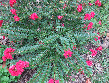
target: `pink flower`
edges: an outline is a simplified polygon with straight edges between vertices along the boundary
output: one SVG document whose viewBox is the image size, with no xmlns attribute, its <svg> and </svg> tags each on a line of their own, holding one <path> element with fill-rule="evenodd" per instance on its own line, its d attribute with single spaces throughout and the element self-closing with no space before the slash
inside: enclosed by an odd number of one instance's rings
<svg viewBox="0 0 109 83">
<path fill-rule="evenodd" d="M 95 41 L 97 41 L 96 37 L 95 39 L 94 37 Z"/>
<path fill-rule="evenodd" d="M 5 36 L 3 36 L 3 39 L 5 39 Z"/>
<path fill-rule="evenodd" d="M 87 27 L 86 26 L 85 23 L 83 28 Z"/>
<path fill-rule="evenodd" d="M 50 79 L 48 83 L 54 83 L 54 80 L 52 79 Z"/>
<path fill-rule="evenodd" d="M 82 8 L 82 4 L 80 4 L 79 6 L 78 4 L 77 11 L 80 12 L 81 12 Z"/>
<path fill-rule="evenodd" d="M 95 14 L 94 12 L 91 12 L 91 17 L 93 18 Z"/>
<path fill-rule="evenodd" d="M 74 47 L 73 45 L 73 50 L 76 49 L 76 44 Z"/>
<path fill-rule="evenodd" d="M 79 74 L 80 73 L 84 75 L 83 70 L 82 72 L 80 68 L 79 70 Z"/>
<path fill-rule="evenodd" d="M 59 80 L 55 80 L 55 81 L 52 79 L 50 79 L 48 83 L 59 83 Z"/>
<path fill-rule="evenodd" d="M 9 0 L 9 3 L 12 8 L 15 2 L 16 4 L 16 0 Z"/>
<path fill-rule="evenodd" d="M 95 50 L 99 51 L 97 50 L 101 51 L 102 50 L 102 46 L 100 46 Z"/>
<path fill-rule="evenodd" d="M 68 57 L 67 55 L 69 55 L 70 58 L 72 55 L 72 53 L 68 47 L 69 50 L 67 51 L 64 50 L 65 53 L 64 54 L 65 58 L 69 58 Z"/>
<path fill-rule="evenodd" d="M 3 61 L 6 61 L 7 57 L 6 59 L 6 56 L 4 56 L 2 57 Z"/>
<path fill-rule="evenodd" d="M 63 8 L 66 8 L 67 6 L 65 3 Z"/>
<path fill-rule="evenodd" d="M 90 3 L 89 3 L 90 6 L 94 4 Z"/>
<path fill-rule="evenodd" d="M 96 56 L 97 52 L 96 50 L 88 49 L 93 53 L 90 55 L 95 56 Z"/>
<path fill-rule="evenodd" d="M 91 15 L 87 13 L 88 14 L 85 14 L 84 20 L 88 19 L 89 21 L 91 19 Z"/>
<path fill-rule="evenodd" d="M 35 13 L 34 13 L 30 15 L 30 18 L 34 20 L 38 18 L 37 14 Z"/>
<path fill-rule="evenodd" d="M 13 59 L 12 54 L 10 54 L 16 50 L 14 48 L 13 50 L 10 46 L 10 48 L 6 48 L 5 52 L 4 50 L 4 55 L 6 55 L 2 57 L 3 61 L 6 61 L 6 59 Z"/>
<path fill-rule="evenodd" d="M 88 60 L 90 61 L 86 61 L 87 65 L 90 66 L 92 65 L 92 61 Z"/>
<path fill-rule="evenodd" d="M 64 28 L 64 23 L 62 25 Z"/>
<path fill-rule="evenodd" d="M 27 61 L 25 61 L 25 68 L 28 67 L 29 67 L 29 62 Z"/>
<path fill-rule="evenodd" d="M 100 36 L 98 36 L 98 40 L 100 40 Z"/>
<path fill-rule="evenodd" d="M 0 20 L 0 28 L 2 26 L 3 20 Z"/>
<path fill-rule="evenodd" d="M 5 6 L 4 3 L 3 5 L 1 1 L 0 4 L 1 2 L 1 6 Z"/>
<path fill-rule="evenodd" d="M 25 61 L 26 62 L 19 60 L 20 61 L 15 64 L 17 65 L 10 66 L 9 71 L 8 69 L 9 73 L 11 73 L 12 76 L 18 76 L 20 74 L 21 75 L 24 70 L 23 68 L 29 67 L 29 62 Z"/>
<path fill-rule="evenodd" d="M 88 26 L 87 30 L 91 29 L 93 24 L 91 21 L 88 25 Z"/>
<path fill-rule="evenodd" d="M 101 25 L 101 21 L 99 21 L 100 26 Z"/>
<path fill-rule="evenodd" d="M 16 12 L 18 10 L 12 9 L 9 11 L 13 13 L 11 14 L 17 15 Z"/>
<path fill-rule="evenodd" d="M 94 41 L 100 40 L 100 36 L 95 36 L 99 38 L 98 39 L 94 38 L 96 40 Z"/>
<path fill-rule="evenodd" d="M 59 83 L 59 80 L 55 80 L 55 83 Z"/>
<path fill-rule="evenodd" d="M 16 63 L 17 69 L 20 68 L 21 69 L 25 67 L 25 62 L 20 60 Z"/>
<path fill-rule="evenodd" d="M 18 16 L 14 16 L 15 21 L 19 21 L 20 19 Z"/>
<path fill-rule="evenodd" d="M 15 65 L 11 66 L 10 65 L 8 72 L 9 70 L 9 74 L 10 72 L 12 76 L 18 76 L 19 75 L 19 71 L 17 70 Z"/>
<path fill-rule="evenodd" d="M 60 18 L 60 21 L 63 17 L 64 16 L 59 16 L 61 15 L 57 16 L 59 20 Z"/>
<path fill-rule="evenodd" d="M 101 2 L 98 0 L 96 2 L 95 0 L 95 5 L 101 6 Z"/>
<path fill-rule="evenodd" d="M 98 32 L 97 34 L 99 34 Z"/>
</svg>

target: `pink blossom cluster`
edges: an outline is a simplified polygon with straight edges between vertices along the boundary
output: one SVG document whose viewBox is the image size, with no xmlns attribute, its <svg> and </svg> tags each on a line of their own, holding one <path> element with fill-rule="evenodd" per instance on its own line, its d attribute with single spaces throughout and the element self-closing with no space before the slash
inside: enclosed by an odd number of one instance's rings
<svg viewBox="0 0 109 83">
<path fill-rule="evenodd" d="M 88 19 L 89 20 L 94 17 L 95 13 L 93 12 L 92 11 L 89 15 L 88 12 L 86 15 L 85 13 L 84 20 Z M 91 29 L 93 25 L 93 23 L 91 21 L 88 25 L 87 30 Z M 87 27 L 86 26 L 85 23 L 83 28 Z"/>
<path fill-rule="evenodd" d="M 9 0 L 9 3 L 12 8 L 13 6 L 16 2 L 16 0 Z"/>
<path fill-rule="evenodd" d="M 68 47 L 69 50 L 67 51 L 64 50 L 65 53 L 64 54 L 65 58 L 68 58 L 68 54 L 70 58 L 71 57 L 73 53 L 72 53 Z"/>
<path fill-rule="evenodd" d="M 102 46 L 100 46 L 95 50 L 100 51 L 102 50 Z"/>
<path fill-rule="evenodd" d="M 19 21 L 21 19 L 17 16 L 16 11 L 18 10 L 12 9 L 9 11 L 16 16 L 14 16 L 15 21 Z M 34 13 L 30 15 L 30 18 L 34 20 L 38 18 L 37 14 L 35 13 Z M 10 0 L 9 3 L 12 8 L 15 2 L 16 4 L 16 0 Z"/>
<path fill-rule="evenodd" d="M 12 76 L 18 76 L 20 74 L 21 75 L 24 70 L 23 68 L 29 67 L 29 62 L 25 61 L 26 62 L 19 60 L 20 61 L 15 64 L 17 65 L 10 66 L 8 72 L 9 70 L 9 74 L 10 72 Z"/>
<path fill-rule="evenodd" d="M 0 28 L 2 26 L 3 20 L 0 20 Z"/>
<path fill-rule="evenodd" d="M 94 4 L 90 3 L 89 3 L 90 6 Z"/>
<path fill-rule="evenodd" d="M 34 20 L 35 20 L 35 17 L 37 20 L 38 17 L 36 13 L 34 13 L 30 15 L 30 18 Z"/>
<path fill-rule="evenodd" d="M 79 6 L 78 4 L 77 11 L 80 12 L 82 11 L 82 4 L 80 4 Z"/>
<path fill-rule="evenodd" d="M 17 15 L 16 12 L 18 10 L 12 9 L 9 11 L 13 13 L 11 14 Z"/>
<path fill-rule="evenodd" d="M 87 30 L 91 29 L 93 24 L 91 21 L 88 25 Z"/>
<path fill-rule="evenodd" d="M 101 6 L 101 2 L 98 0 L 96 2 L 95 0 L 95 5 Z"/>
<path fill-rule="evenodd" d="M 63 9 L 67 7 L 67 5 L 65 3 Z"/>
<path fill-rule="evenodd" d="M 79 73 L 83 74 L 84 76 L 84 72 L 82 71 L 80 70 L 82 69 L 79 69 Z"/>
<path fill-rule="evenodd" d="M 60 21 L 63 17 L 64 16 L 59 16 L 61 15 L 57 16 Z"/>
<path fill-rule="evenodd" d="M 93 53 L 91 54 L 92 56 L 96 56 L 97 53 L 97 51 L 101 51 L 102 50 L 102 46 L 99 46 L 96 50 L 89 49 Z M 96 50 L 98 50 L 96 51 Z"/>
<path fill-rule="evenodd" d="M 59 80 L 56 80 L 50 79 L 48 83 L 59 83 Z"/>
<path fill-rule="evenodd" d="M 6 48 L 5 52 L 4 50 L 4 55 L 6 55 L 2 57 L 3 61 L 6 61 L 6 59 L 13 59 L 12 54 L 13 51 L 14 53 L 15 49 L 13 49 L 10 47 L 11 48 Z"/>
<path fill-rule="evenodd" d="M 94 17 L 95 13 L 93 12 L 89 13 L 91 14 L 86 13 L 88 14 L 85 14 L 84 20 L 88 19 L 89 20 Z"/>
<path fill-rule="evenodd" d="M 95 56 L 96 56 L 97 52 L 96 50 L 88 49 L 93 53 L 90 55 Z"/>
<path fill-rule="evenodd" d="M 92 61 L 89 60 L 85 62 L 88 64 L 86 65 L 91 66 L 92 65 Z"/>
<path fill-rule="evenodd" d="M 93 38 L 96 40 L 94 41 L 100 40 L 100 36 L 95 36 L 98 38 Z"/>
<path fill-rule="evenodd" d="M 82 4 L 78 5 L 77 9 L 79 13 L 80 12 L 82 11 Z"/>
<path fill-rule="evenodd" d="M 102 50 L 102 47 L 100 46 L 96 50 L 89 49 L 93 53 L 91 54 L 92 56 L 96 56 L 97 53 L 97 51 L 101 51 Z M 88 66 L 91 66 L 92 65 L 92 61 L 89 60 L 87 61 L 86 62 Z M 98 50 L 96 51 L 96 50 Z"/>
</svg>

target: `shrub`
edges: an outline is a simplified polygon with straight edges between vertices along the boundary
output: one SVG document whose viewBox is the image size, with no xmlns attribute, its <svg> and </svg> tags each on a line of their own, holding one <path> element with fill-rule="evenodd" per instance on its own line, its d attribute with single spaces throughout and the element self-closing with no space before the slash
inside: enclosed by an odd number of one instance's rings
<svg viewBox="0 0 109 83">
<path fill-rule="evenodd" d="M 91 67 L 87 65 L 86 60 L 83 59 L 81 55 L 85 53 L 89 52 L 89 50 L 87 50 L 83 47 L 90 42 L 94 42 L 92 43 L 96 44 L 101 41 L 99 39 L 97 42 L 93 39 L 97 36 L 98 36 L 97 32 L 99 32 L 101 36 L 105 30 L 106 31 L 107 31 L 108 21 L 107 22 L 108 14 L 108 4 L 108 0 L 102 1 L 104 0 L 101 0 L 101 5 L 96 2 L 95 4 L 94 0 L 91 0 L 90 5 L 88 1 L 68 1 L 62 0 L 64 1 L 50 0 L 40 0 L 42 1 L 38 2 L 35 0 L 24 0 L 26 1 L 18 0 L 13 2 L 9 1 L 10 5 L 5 6 L 1 6 L 2 12 L 1 20 L 5 20 L 1 28 L 1 32 L 3 36 L 8 36 L 9 39 L 15 43 L 15 47 L 12 48 L 16 50 L 15 51 L 13 56 L 17 56 L 19 54 L 23 55 L 16 60 L 11 60 L 7 62 L 13 65 L 18 61 L 20 60 L 29 62 L 29 68 L 36 69 L 36 72 L 31 79 L 30 82 L 34 83 L 39 82 L 39 83 L 43 83 L 47 82 L 48 79 L 52 78 L 55 80 L 59 80 L 60 83 L 64 83 L 64 80 L 67 80 L 67 75 L 69 75 L 70 76 L 72 71 L 76 71 L 76 73 L 79 72 L 79 69 L 82 69 L 87 77 L 91 78 L 93 73 Z M 11 9 L 15 9 L 17 11 L 10 12 Z M 77 61 L 77 63 L 74 62 L 75 58 Z M 102 23 L 98 24 L 100 20 L 101 22 Z M 3 16 L 5 12 L 6 16 Z"/>
</svg>

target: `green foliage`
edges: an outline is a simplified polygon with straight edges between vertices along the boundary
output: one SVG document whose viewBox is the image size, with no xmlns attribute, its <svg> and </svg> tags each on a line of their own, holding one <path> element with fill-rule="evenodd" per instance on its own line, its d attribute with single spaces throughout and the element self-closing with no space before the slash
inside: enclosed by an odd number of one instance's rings
<svg viewBox="0 0 109 83">
<path fill-rule="evenodd" d="M 77 71 L 78 73 L 78 69 L 82 68 L 83 69 L 85 74 L 89 77 L 91 77 L 92 73 L 92 68 L 88 66 L 87 67 L 86 61 L 80 55 L 84 53 L 87 53 L 87 50 L 82 46 L 85 46 L 88 42 L 93 41 L 94 41 L 94 37 L 97 36 L 97 31 L 98 32 L 102 35 L 104 31 L 107 31 L 107 28 L 109 24 L 109 19 L 107 19 L 109 15 L 109 11 L 107 11 L 109 8 L 108 4 L 108 0 L 101 0 L 102 4 L 101 8 L 95 5 L 91 6 L 88 5 L 88 1 L 83 0 L 83 1 L 78 2 L 74 0 L 70 0 L 66 1 L 64 0 L 60 1 L 54 0 L 43 0 L 38 3 L 36 0 L 27 0 L 21 1 L 23 0 L 17 0 L 17 3 L 12 7 L 18 11 L 16 12 L 20 19 L 19 21 L 14 21 L 13 14 L 9 11 L 11 8 L 8 4 L 7 7 L 0 6 L 0 7 L 2 11 L 2 15 L 0 19 L 4 20 L 5 22 L 9 20 L 10 21 L 5 24 L 4 23 L 0 29 L 0 33 L 1 31 L 2 35 L 8 36 L 9 39 L 15 43 L 15 47 L 12 48 L 16 49 L 15 51 L 15 55 L 22 54 L 20 55 L 23 55 L 16 60 L 7 61 L 9 62 L 7 64 L 11 63 L 11 65 L 14 65 L 17 61 L 21 60 L 30 62 L 29 63 L 29 68 L 33 68 L 32 69 L 36 68 L 36 72 L 33 76 L 33 78 L 31 78 L 30 83 L 37 83 L 35 82 L 42 83 L 46 83 L 49 78 L 54 78 L 57 80 L 59 79 L 60 83 L 64 83 L 65 78 L 67 74 L 69 74 L 73 71 Z M 91 13 L 93 10 L 95 13 L 95 17 L 90 20 L 84 20 L 84 15 L 87 13 Z M 64 56 L 63 57 L 64 51 L 64 50 L 68 49 L 68 48 L 73 52 L 72 57 L 68 57 L 66 60 Z M 84 27 L 84 24 L 88 25 L 90 21 L 94 23 L 93 28 L 89 30 L 86 30 L 86 28 L 81 28 Z M 36 13 L 37 14 L 39 18 L 35 20 L 33 20 L 29 18 L 32 13 Z M 80 4 L 78 3 L 82 4 L 84 3 L 82 12 L 78 12 L 77 9 L 77 4 Z M 62 20 L 58 20 L 57 16 L 63 16 Z M 97 24 L 101 19 L 102 21 L 102 25 Z M 73 51 L 73 46 L 75 46 L 76 44 L 77 49 Z M 78 64 L 74 63 L 74 58 L 76 58 Z M 67 7 L 63 9 L 64 4 L 68 5 L 67 6 Z M 92 3 L 94 3 L 94 0 L 88 0 Z M 64 23 L 65 27 L 62 27 L 62 23 Z M 3 50 L 0 55 L 0 57 L 3 53 Z M 19 42 L 23 42 L 21 44 L 17 43 Z M 5 12 L 6 16 L 3 16 Z M 43 42 L 40 45 L 39 42 Z M 7 77 L 3 77 L 7 79 L 9 78 Z M 92 33 L 95 31 L 96 33 Z"/>
</svg>

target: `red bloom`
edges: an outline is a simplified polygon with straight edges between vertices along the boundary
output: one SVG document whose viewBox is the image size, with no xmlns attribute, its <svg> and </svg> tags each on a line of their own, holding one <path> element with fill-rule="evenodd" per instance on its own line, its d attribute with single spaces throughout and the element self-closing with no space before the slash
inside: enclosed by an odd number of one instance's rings
<svg viewBox="0 0 109 83">
<path fill-rule="evenodd" d="M 20 74 L 18 73 L 22 74 L 16 69 L 16 65 L 12 65 L 14 66 L 10 66 L 8 72 L 9 70 L 9 74 L 10 72 L 12 76 L 18 76 Z"/>
<path fill-rule="evenodd" d="M 90 3 L 89 3 L 90 6 L 94 4 Z"/>
<path fill-rule="evenodd" d="M 87 30 L 91 29 L 93 24 L 91 21 L 88 25 L 88 26 Z"/>
<path fill-rule="evenodd" d="M 10 0 L 9 3 L 12 8 L 15 2 L 16 4 L 16 0 Z"/>
<path fill-rule="evenodd" d="M 5 52 L 4 50 L 4 55 L 6 55 L 2 57 L 3 61 L 6 61 L 6 59 L 13 59 L 12 54 L 10 54 L 16 50 L 14 48 L 13 50 L 10 46 L 10 48 L 6 48 Z"/>
<path fill-rule="evenodd" d="M 20 19 L 18 16 L 14 16 L 15 21 L 19 21 Z"/>
<path fill-rule="evenodd" d="M 62 25 L 64 28 L 64 23 Z"/>
<path fill-rule="evenodd" d="M 94 12 L 91 12 L 91 17 L 93 18 L 95 14 Z"/>
<path fill-rule="evenodd" d="M 86 26 L 85 23 L 83 28 L 87 27 Z"/>
<path fill-rule="evenodd" d="M 96 56 L 97 52 L 96 50 L 88 49 L 93 53 L 90 55 L 95 56 Z"/>
<path fill-rule="evenodd" d="M 35 17 L 37 20 L 38 17 L 36 13 L 34 13 L 30 15 L 30 18 L 34 20 L 35 20 Z"/>
<path fill-rule="evenodd" d="M 50 79 L 48 83 L 59 83 L 59 80 L 55 80 L 55 81 L 52 79 Z"/>
<path fill-rule="evenodd" d="M 5 39 L 5 36 L 3 36 L 3 39 Z"/>
<path fill-rule="evenodd" d="M 50 79 L 48 83 L 54 83 L 54 80 L 52 79 Z"/>
<path fill-rule="evenodd" d="M 96 40 L 94 41 L 100 40 L 100 36 L 95 36 L 99 38 L 98 39 L 94 38 Z"/>
<path fill-rule="evenodd" d="M 91 15 L 89 14 L 85 14 L 84 20 L 88 19 L 89 21 L 91 19 Z"/>
<path fill-rule="evenodd" d="M 65 3 L 63 8 L 66 8 L 67 6 Z"/>
<path fill-rule="evenodd" d="M 74 47 L 73 45 L 73 50 L 76 49 L 76 44 Z"/>
<path fill-rule="evenodd" d="M 95 39 L 94 37 L 95 41 L 97 41 L 96 37 Z"/>
<path fill-rule="evenodd" d="M 98 0 L 96 2 L 95 0 L 95 5 L 101 6 L 101 2 Z"/>
<path fill-rule="evenodd" d="M 80 4 L 79 6 L 78 4 L 77 11 L 80 12 L 81 12 L 82 8 L 82 4 Z"/>
<path fill-rule="evenodd" d="M 79 70 L 79 74 L 80 73 L 84 75 L 83 70 L 82 72 L 80 68 Z"/>
<path fill-rule="evenodd" d="M 59 83 L 59 80 L 55 80 L 55 83 Z"/>
<path fill-rule="evenodd" d="M 69 57 L 67 56 L 68 54 L 70 58 L 72 55 L 72 53 L 68 47 L 69 50 L 67 51 L 64 50 L 65 53 L 64 54 L 65 58 Z"/>
<path fill-rule="evenodd" d="M 2 26 L 3 20 L 0 20 L 0 28 Z"/>
<path fill-rule="evenodd" d="M 92 65 L 92 61 L 88 60 L 90 61 L 86 61 L 87 65 L 90 66 Z"/>
<path fill-rule="evenodd" d="M 18 10 L 12 9 L 9 11 L 13 13 L 11 14 L 17 15 L 16 12 Z"/>
<path fill-rule="evenodd" d="M 101 25 L 101 21 L 99 21 L 100 26 Z"/>
<path fill-rule="evenodd" d="M 60 18 L 60 21 L 63 17 L 64 16 L 59 16 L 61 15 L 57 16 L 59 20 Z"/>
<path fill-rule="evenodd" d="M 97 50 L 101 51 L 102 50 L 102 46 L 100 46 L 95 50 L 99 51 Z"/>
<path fill-rule="evenodd" d="M 19 60 L 20 61 L 16 63 L 16 65 L 11 66 L 8 71 L 9 71 L 9 74 L 10 72 L 12 76 L 18 76 L 20 74 L 21 75 L 24 70 L 23 68 L 26 67 L 24 68 L 29 67 L 29 62 L 25 61 L 26 62 Z"/>
<path fill-rule="evenodd" d="M 3 5 L 1 1 L 0 4 L 1 2 L 1 6 L 5 6 L 4 3 Z"/>
</svg>

